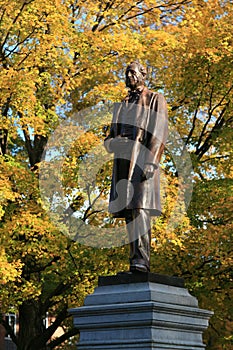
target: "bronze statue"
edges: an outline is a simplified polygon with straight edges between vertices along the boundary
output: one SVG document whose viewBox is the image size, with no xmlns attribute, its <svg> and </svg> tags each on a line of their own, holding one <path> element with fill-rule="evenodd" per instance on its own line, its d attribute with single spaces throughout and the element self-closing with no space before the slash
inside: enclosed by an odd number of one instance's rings
<svg viewBox="0 0 233 350">
<path fill-rule="evenodd" d="M 161 211 L 159 187 L 160 183 L 159 176 L 159 164 L 166 140 L 167 136 L 167 109 L 166 102 L 162 94 L 152 92 L 145 86 L 146 70 L 139 62 L 133 62 L 126 68 L 126 85 L 129 89 L 129 94 L 120 104 L 116 104 L 114 109 L 110 132 L 104 142 L 105 147 L 107 151 L 114 154 L 114 159 L 111 190 L 110 195 L 109 210 L 114 217 L 125 218 L 130 245 L 130 272 L 150 272 L 151 216 L 159 216 Z"/>
</svg>

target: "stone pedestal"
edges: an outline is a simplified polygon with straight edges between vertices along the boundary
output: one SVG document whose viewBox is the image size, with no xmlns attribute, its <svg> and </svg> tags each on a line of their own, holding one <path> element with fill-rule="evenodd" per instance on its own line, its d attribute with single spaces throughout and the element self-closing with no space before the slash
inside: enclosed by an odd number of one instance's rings
<svg viewBox="0 0 233 350">
<path fill-rule="evenodd" d="M 80 331 L 80 340 L 78 344 L 78 350 L 111 349 L 121 350 L 132 349 L 149 350 L 153 349 L 160 350 L 204 350 L 205 346 L 202 340 L 202 333 L 208 326 L 208 321 L 213 312 L 199 309 L 197 299 L 190 295 L 187 289 L 184 288 L 183 280 L 179 278 L 159 275 L 150 273 L 128 274 L 121 273 L 115 276 L 103 277 L 99 277 L 99 284 L 94 293 L 86 298 L 84 306 L 70 310 L 70 312 L 74 317 L 74 324 Z"/>
</svg>

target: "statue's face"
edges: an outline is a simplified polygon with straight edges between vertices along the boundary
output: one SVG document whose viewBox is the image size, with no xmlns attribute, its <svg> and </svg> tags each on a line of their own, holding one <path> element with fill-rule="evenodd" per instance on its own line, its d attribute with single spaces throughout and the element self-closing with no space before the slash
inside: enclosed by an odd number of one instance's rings
<svg viewBox="0 0 233 350">
<path fill-rule="evenodd" d="M 134 90 L 141 86 L 145 85 L 144 84 L 145 79 L 143 75 L 140 71 L 138 65 L 134 63 L 133 63 L 127 67 L 126 72 L 126 86 L 128 87 L 132 90 Z"/>
</svg>

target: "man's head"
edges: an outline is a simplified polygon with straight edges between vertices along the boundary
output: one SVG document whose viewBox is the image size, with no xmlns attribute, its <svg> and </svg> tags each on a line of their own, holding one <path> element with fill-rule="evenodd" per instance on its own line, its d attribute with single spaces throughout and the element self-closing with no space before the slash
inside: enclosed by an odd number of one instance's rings
<svg viewBox="0 0 233 350">
<path fill-rule="evenodd" d="M 131 90 L 135 90 L 140 87 L 143 87 L 145 82 L 147 71 L 146 73 L 146 68 L 143 66 L 138 62 L 131 62 L 128 66 L 125 73 L 126 77 L 126 86 L 130 88 Z"/>
</svg>

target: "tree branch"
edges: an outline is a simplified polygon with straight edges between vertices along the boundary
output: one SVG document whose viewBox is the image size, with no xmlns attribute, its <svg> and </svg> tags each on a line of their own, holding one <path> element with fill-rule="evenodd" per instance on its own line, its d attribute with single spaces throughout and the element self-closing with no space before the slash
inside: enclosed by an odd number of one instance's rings
<svg viewBox="0 0 233 350">
<path fill-rule="evenodd" d="M 212 87 L 210 95 L 210 98 L 208 112 L 208 117 L 206 122 L 202 130 L 201 134 L 199 138 L 199 141 L 197 145 L 197 149 L 198 149 L 202 141 L 204 135 L 206 131 L 208 125 L 213 115 L 213 113 L 217 108 L 221 106 L 223 102 L 229 94 L 233 88 L 233 86 L 231 86 L 227 92 L 220 100 L 216 105 L 212 107 L 212 101 L 214 89 L 214 87 Z M 225 109 L 225 106 L 224 107 Z"/>
<path fill-rule="evenodd" d="M 61 344 L 65 341 L 74 336 L 79 334 L 79 330 L 76 328 L 72 328 L 72 329 L 65 333 L 61 336 L 60 337 L 55 339 L 52 341 L 47 345 L 49 349 L 53 349 L 57 346 Z"/>
<path fill-rule="evenodd" d="M 29 160 L 31 166 L 32 168 L 35 163 L 35 161 L 33 152 L 33 148 L 30 137 L 28 130 L 25 126 L 23 129 L 23 132 L 25 140 L 25 144 L 27 152 L 28 152 Z"/>
<path fill-rule="evenodd" d="M 0 153 L 1 155 L 5 155 L 7 151 L 7 144 L 8 134 L 8 130 L 4 128 L 5 129 L 0 130 Z M 10 107 L 11 97 L 12 96 L 8 97 L 6 102 L 2 109 L 2 116 L 6 118 L 7 118 Z"/>
<path fill-rule="evenodd" d="M 92 32 L 95 32 L 98 28 L 101 22 L 104 18 L 104 12 L 108 10 L 113 6 L 114 2 L 115 1 L 110 1 L 108 2 L 107 2 L 105 7 L 104 10 L 101 10 L 101 5 L 102 5 L 100 2 L 100 9 L 99 14 L 97 14 L 96 18 L 96 22 L 97 22 L 92 28 Z"/>
<path fill-rule="evenodd" d="M 31 2 L 35 0 L 32 0 L 27 3 L 26 1 L 24 2 L 23 3 L 19 11 L 16 16 L 12 22 L 12 23 L 9 29 L 1 46 L 3 48 L 7 41 L 10 34 L 10 32 L 13 26 L 16 22 L 22 13 L 25 6 L 29 4 Z"/>
<path fill-rule="evenodd" d="M 210 95 L 210 99 L 208 111 L 208 117 L 206 122 L 205 123 L 200 136 L 198 142 L 197 146 L 196 148 L 198 149 L 202 141 L 202 139 L 205 133 L 205 131 L 212 117 L 213 113 L 211 106 L 212 108 L 212 98 L 214 90 L 214 87 L 212 87 Z"/>
<path fill-rule="evenodd" d="M 217 159 L 225 159 L 229 158 L 230 155 L 218 155 L 220 156 L 211 157 L 201 161 L 200 163 L 203 163 Z"/>
<path fill-rule="evenodd" d="M 13 53 L 14 53 L 14 51 L 22 44 L 26 42 L 24 41 L 27 41 L 35 31 L 36 30 L 35 26 L 31 33 L 28 34 L 25 38 L 18 42 L 16 44 L 11 50 L 7 49 L 5 50 L 8 51 L 8 54 L 4 56 L 7 58 Z"/>
<path fill-rule="evenodd" d="M 6 9 L 5 7 L 4 10 L 3 9 L 2 14 L 0 18 L 0 23 L 2 23 L 4 15 L 5 15 Z M 1 9 L 2 11 L 2 8 Z"/>
<path fill-rule="evenodd" d="M 194 115 L 192 123 L 192 126 L 189 133 L 184 145 L 183 150 L 184 152 L 184 149 L 188 144 L 193 134 L 195 127 L 198 113 L 201 101 L 201 98 L 200 98 L 197 105 Z"/>
<path fill-rule="evenodd" d="M 147 13 L 151 12 L 156 9 L 160 9 L 162 11 L 163 8 L 172 6 L 174 5 L 173 11 L 178 9 L 182 5 L 191 1 L 189 0 L 184 0 L 178 3 L 172 1 L 166 5 L 159 5 L 153 6 L 148 9 L 143 10 L 140 12 L 133 15 L 133 14 L 125 18 L 124 17 L 128 14 L 140 4 L 143 3 L 143 0 L 139 0 L 141 1 L 137 1 L 135 5 L 133 5 L 120 16 L 118 17 L 116 21 L 108 23 L 98 30 L 100 32 L 111 26 L 113 26 L 120 22 L 122 19 L 122 22 L 127 22 L 132 19 L 135 18 L 139 17 L 146 14 Z"/>
<path fill-rule="evenodd" d="M 36 268 L 30 267 L 30 273 L 38 273 L 44 271 L 49 267 L 52 266 L 53 263 L 59 261 L 61 257 L 59 256 L 55 256 L 52 260 L 45 265 L 41 266 L 38 266 L 38 264 L 36 264 Z"/>
<path fill-rule="evenodd" d="M 33 349 L 38 350 L 39 350 L 46 345 L 46 344 L 51 338 L 57 329 L 66 318 L 70 317 L 72 316 L 68 314 L 67 309 L 67 305 L 65 305 L 58 315 L 55 320 L 44 332 L 40 334 L 36 337 L 32 339 L 31 344 L 33 345 Z"/>
<path fill-rule="evenodd" d="M 202 156 L 206 153 L 211 146 L 213 142 L 210 141 L 216 138 L 216 133 L 219 129 L 220 130 L 224 123 L 224 114 L 229 104 L 229 101 L 222 110 L 216 122 L 203 144 L 199 149 L 196 149 L 195 153 L 198 157 L 199 161 L 200 160 Z"/>
<path fill-rule="evenodd" d="M 36 134 L 34 137 L 34 164 L 33 166 L 38 163 L 41 162 L 42 155 L 44 151 L 48 138 L 44 136 Z"/>
<path fill-rule="evenodd" d="M 70 288 L 72 283 L 74 282 L 75 277 L 74 275 L 74 280 L 73 278 L 72 282 L 66 283 L 63 282 L 65 281 L 60 282 L 56 288 L 48 295 L 43 304 L 43 313 L 45 314 L 46 311 L 52 306 L 56 304 L 57 303 L 52 302 L 51 299 L 57 296 L 61 295 Z"/>
</svg>

